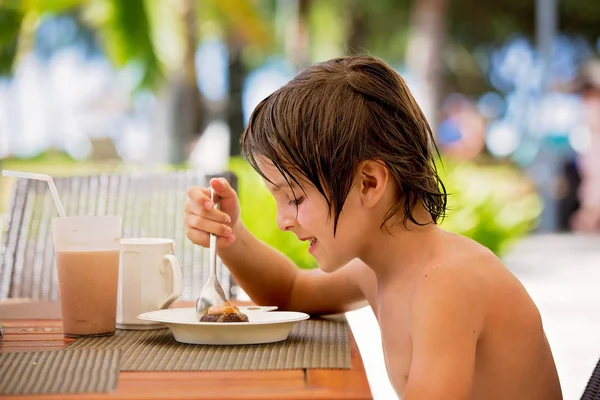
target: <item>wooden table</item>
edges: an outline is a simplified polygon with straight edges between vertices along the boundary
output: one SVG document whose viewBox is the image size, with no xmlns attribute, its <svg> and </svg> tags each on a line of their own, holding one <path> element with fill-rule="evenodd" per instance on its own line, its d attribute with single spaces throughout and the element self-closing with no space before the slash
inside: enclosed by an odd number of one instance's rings
<svg viewBox="0 0 600 400">
<path fill-rule="evenodd" d="M 184 372 L 120 372 L 117 391 L 110 393 L 62 395 L 17 396 L 12 398 L 21 400 L 30 399 L 56 400 L 64 399 L 243 399 L 372 399 L 361 357 L 352 333 L 349 331 L 352 368 L 348 370 L 305 369 L 260 371 L 206 371 Z M 15 352 L 59 350 L 63 348 L 73 340 L 63 336 L 61 322 L 57 317 L 59 310 L 57 303 L 41 303 L 32 302 L 5 304 L 0 303 L 0 320 L 4 329 L 5 337 L 0 343 L 0 353 Z"/>
</svg>

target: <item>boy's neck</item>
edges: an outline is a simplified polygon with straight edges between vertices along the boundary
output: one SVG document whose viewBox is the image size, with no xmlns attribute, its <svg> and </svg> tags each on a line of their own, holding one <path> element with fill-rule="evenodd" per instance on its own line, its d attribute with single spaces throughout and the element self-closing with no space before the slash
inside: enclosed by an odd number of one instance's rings
<svg viewBox="0 0 600 400">
<path fill-rule="evenodd" d="M 439 261 L 444 252 L 444 248 L 448 240 L 447 233 L 432 222 L 422 227 L 408 220 L 405 226 L 402 222 L 388 225 L 388 229 L 381 229 L 377 232 L 369 235 L 370 239 L 360 257 L 375 273 L 380 284 L 407 278 L 420 270 L 435 262 Z M 427 221 L 428 213 L 424 208 L 420 207 L 414 210 L 414 214 L 416 221 Z"/>
</svg>

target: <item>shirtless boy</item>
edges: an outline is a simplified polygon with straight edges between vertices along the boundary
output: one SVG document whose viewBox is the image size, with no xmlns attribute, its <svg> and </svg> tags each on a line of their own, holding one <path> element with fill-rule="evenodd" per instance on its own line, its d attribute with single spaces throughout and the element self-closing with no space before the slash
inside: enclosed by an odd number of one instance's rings
<svg viewBox="0 0 600 400">
<path fill-rule="evenodd" d="M 405 400 L 468 399 L 554 400 L 563 398 L 556 369 L 538 309 L 516 277 L 486 248 L 465 237 L 444 231 L 438 225 L 446 210 L 446 192 L 436 170 L 434 140 L 429 125 L 401 77 L 384 62 L 364 55 L 334 59 L 308 68 L 257 106 L 241 139 L 244 156 L 262 177 L 277 203 L 279 229 L 295 233 L 300 240 L 310 241 L 309 250 L 319 264 L 319 270 L 299 270 L 288 258 L 256 239 L 243 225 L 237 195 L 224 179 L 214 179 L 209 183 L 221 197 L 221 211 L 214 208 L 207 188 L 190 187 L 186 204 L 187 237 L 197 245 L 208 246 L 210 233 L 218 235 L 219 254 L 245 292 L 258 304 L 318 314 L 345 312 L 369 302 L 380 324 L 387 371 L 397 394 Z"/>
</svg>

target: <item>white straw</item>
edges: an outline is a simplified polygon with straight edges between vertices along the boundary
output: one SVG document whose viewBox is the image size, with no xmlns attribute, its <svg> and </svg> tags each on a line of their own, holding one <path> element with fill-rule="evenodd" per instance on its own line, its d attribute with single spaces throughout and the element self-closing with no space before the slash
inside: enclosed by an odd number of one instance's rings
<svg viewBox="0 0 600 400">
<path fill-rule="evenodd" d="M 60 217 L 66 217 L 65 211 L 61 202 L 55 185 L 52 177 L 48 175 L 44 174 L 31 173 L 25 172 L 6 170 L 2 170 L 2 176 L 21 178 L 45 181 L 48 183 L 49 187 L 51 193 L 56 207 L 58 211 Z"/>
</svg>

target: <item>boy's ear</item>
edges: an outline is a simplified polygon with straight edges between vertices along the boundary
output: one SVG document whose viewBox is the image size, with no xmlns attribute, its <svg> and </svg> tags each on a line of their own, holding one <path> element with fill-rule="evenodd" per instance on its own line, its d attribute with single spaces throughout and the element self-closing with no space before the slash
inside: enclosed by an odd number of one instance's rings
<svg viewBox="0 0 600 400">
<path fill-rule="evenodd" d="M 368 207 L 372 207 L 376 205 L 385 193 L 389 180 L 389 170 L 381 161 L 375 160 L 369 160 L 361 163 L 357 172 L 357 177 L 360 189 L 362 203 Z"/>
</svg>

